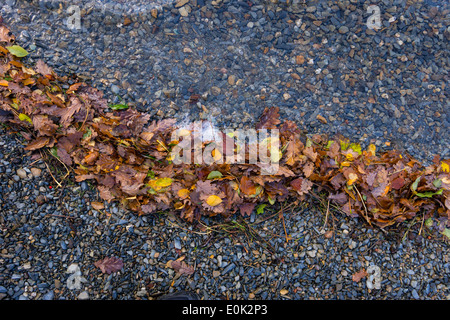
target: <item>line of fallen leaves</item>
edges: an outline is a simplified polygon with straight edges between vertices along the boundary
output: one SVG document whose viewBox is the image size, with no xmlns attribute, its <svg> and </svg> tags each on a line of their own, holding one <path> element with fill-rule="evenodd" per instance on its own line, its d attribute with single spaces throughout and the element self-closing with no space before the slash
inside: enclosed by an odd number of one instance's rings
<svg viewBox="0 0 450 320">
<path fill-rule="evenodd" d="M 251 164 L 174 165 L 170 158 L 170 150 L 179 141 L 171 141 L 171 134 L 176 127 L 174 118 L 150 122 L 150 116 L 125 106 L 111 110 L 101 92 L 81 82 L 58 75 L 40 59 L 33 68 L 26 66 L 2 45 L 12 44 L 13 38 L 1 25 L 0 35 L 0 109 L 10 111 L 11 115 L 0 115 L 0 120 L 17 124 L 30 130 L 22 133 L 29 142 L 25 150 L 36 151 L 46 148 L 67 166 L 73 169 L 76 181 L 95 180 L 101 198 L 106 201 L 118 200 L 138 214 L 147 214 L 168 209 L 177 211 L 186 220 L 192 222 L 204 215 L 229 217 L 238 212 L 244 216 L 250 215 L 255 208 L 260 212 L 261 206 L 290 199 L 295 202 L 303 201 L 314 185 L 328 192 L 328 199 L 348 215 L 361 217 L 369 223 L 382 228 L 412 218 L 422 212 L 427 217 L 437 214 L 442 217 L 450 217 L 450 191 L 449 160 L 440 161 L 437 155 L 432 166 L 425 167 L 409 156 L 403 156 L 396 149 L 378 155 L 373 144 L 366 150 L 361 150 L 361 146 L 341 137 L 329 139 L 324 135 L 304 136 L 293 121 L 279 121 L 278 108 L 266 108 L 255 129 L 279 129 L 282 153 L 277 174 L 261 175 L 262 166 Z M 217 160 L 223 157 L 223 150 L 213 150 L 213 158 Z M 225 141 L 231 142 L 228 136 L 223 135 Z"/>
</svg>

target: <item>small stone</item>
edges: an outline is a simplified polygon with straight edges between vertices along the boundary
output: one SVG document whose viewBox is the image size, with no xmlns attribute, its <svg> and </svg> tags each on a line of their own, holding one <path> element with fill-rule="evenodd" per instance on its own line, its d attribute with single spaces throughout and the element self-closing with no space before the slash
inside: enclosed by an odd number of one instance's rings
<svg viewBox="0 0 450 320">
<path fill-rule="evenodd" d="M 234 85 L 235 83 L 236 77 L 234 75 L 230 75 L 228 78 L 228 84 L 230 85 Z"/>
<path fill-rule="evenodd" d="M 87 291 L 85 291 L 81 292 L 78 296 L 78 300 L 87 300 L 89 299 L 89 295 Z"/>
<path fill-rule="evenodd" d="M 327 124 L 327 122 L 326 118 L 319 114 L 320 115 L 317 115 L 316 119 L 317 117 L 317 121 L 318 120 L 324 124 Z"/>
<path fill-rule="evenodd" d="M 213 272 L 213 276 L 214 278 L 219 277 L 221 273 L 219 272 L 221 271 L 214 270 Z"/>
<path fill-rule="evenodd" d="M 212 87 L 211 88 L 211 93 L 216 96 L 220 94 L 221 93 L 221 89 L 219 87 L 215 86 L 214 86 Z"/>
<path fill-rule="evenodd" d="M 30 169 L 33 176 L 35 177 L 39 177 L 41 174 L 41 169 L 37 168 L 32 168 Z"/>
<path fill-rule="evenodd" d="M 253 293 L 249 293 L 249 297 L 248 295 L 249 299 L 254 299 L 255 298 L 255 294 Z"/>
<path fill-rule="evenodd" d="M 296 58 L 296 64 L 299 64 L 300 65 L 304 63 L 305 61 L 305 60 L 304 56 L 300 55 L 297 55 Z"/>
<path fill-rule="evenodd" d="M 349 28 L 345 26 L 342 26 L 338 29 L 339 33 L 344 34 L 348 32 L 349 30 Z"/>
<path fill-rule="evenodd" d="M 284 100 L 289 100 L 291 97 L 292 96 L 288 93 L 284 93 L 283 96 Z"/>
<path fill-rule="evenodd" d="M 175 3 L 175 8 L 178 8 L 183 6 L 189 2 L 189 0 L 178 0 L 176 4 Z"/>
<path fill-rule="evenodd" d="M 179 12 L 181 16 L 185 17 L 189 15 L 189 12 L 187 8 L 189 6 L 187 6 L 179 8 Z"/>
<path fill-rule="evenodd" d="M 48 292 L 44 295 L 43 296 L 43 300 L 53 300 L 54 298 L 54 291 L 52 290 Z"/>
<path fill-rule="evenodd" d="M 17 175 L 22 179 L 23 179 L 27 178 L 27 174 L 25 170 L 21 168 L 17 170 Z"/>
<path fill-rule="evenodd" d="M 158 10 L 154 8 L 155 9 L 151 9 L 151 12 L 150 10 L 152 17 L 156 19 L 158 15 Z"/>
</svg>

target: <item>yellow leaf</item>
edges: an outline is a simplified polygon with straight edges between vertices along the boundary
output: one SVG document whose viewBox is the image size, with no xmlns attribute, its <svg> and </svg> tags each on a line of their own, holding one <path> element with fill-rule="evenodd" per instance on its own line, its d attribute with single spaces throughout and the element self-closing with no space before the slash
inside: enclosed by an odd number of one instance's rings
<svg viewBox="0 0 450 320">
<path fill-rule="evenodd" d="M 175 209 L 178 210 L 182 209 L 185 205 L 186 204 L 182 204 L 184 203 L 178 201 L 178 202 L 175 203 L 174 206 Z"/>
<path fill-rule="evenodd" d="M 347 153 L 346 156 L 347 160 L 352 161 L 354 160 L 353 154 L 349 153 Z"/>
<path fill-rule="evenodd" d="M 30 123 L 31 124 L 33 124 L 32 120 L 26 115 L 22 113 L 19 114 L 19 119 L 22 121 L 26 121 Z"/>
<path fill-rule="evenodd" d="M 191 131 L 186 129 L 180 129 L 177 132 L 179 137 L 180 136 L 189 136 L 191 133 Z"/>
<path fill-rule="evenodd" d="M 348 185 L 352 185 L 358 178 L 357 174 L 353 173 L 350 173 L 349 176 L 349 180 L 347 182 Z"/>
<path fill-rule="evenodd" d="M 157 179 L 155 184 L 157 185 L 155 186 L 162 188 L 170 186 L 172 183 L 172 179 L 170 178 L 160 178 L 158 179 Z"/>
<path fill-rule="evenodd" d="M 374 144 L 370 144 L 368 147 L 368 151 L 370 152 L 372 156 L 375 156 L 376 150 L 376 146 Z"/>
<path fill-rule="evenodd" d="M 344 167 L 348 167 L 352 164 L 351 163 L 347 161 L 344 161 L 340 164 Z"/>
<path fill-rule="evenodd" d="M 189 193 L 190 193 L 188 189 L 180 189 L 177 194 L 178 194 L 178 195 L 181 199 L 185 199 L 189 197 Z"/>
<path fill-rule="evenodd" d="M 213 207 L 219 205 L 222 201 L 223 200 L 219 197 L 215 195 L 210 195 L 206 200 L 206 201 L 208 205 Z"/>
<path fill-rule="evenodd" d="M 441 162 L 441 167 L 443 172 L 450 172 L 450 169 L 449 164 L 445 163 L 446 162 Z"/>
<path fill-rule="evenodd" d="M 0 80 L 0 86 L 3 86 L 8 87 L 9 84 L 7 80 Z"/>
<path fill-rule="evenodd" d="M 32 78 L 27 78 L 29 79 L 25 79 L 23 82 L 24 85 L 27 86 L 34 83 L 36 81 Z"/>
<path fill-rule="evenodd" d="M 211 153 L 213 158 L 216 161 L 220 161 L 218 160 L 222 159 L 222 155 L 220 151 L 216 149 L 213 149 Z"/>
</svg>

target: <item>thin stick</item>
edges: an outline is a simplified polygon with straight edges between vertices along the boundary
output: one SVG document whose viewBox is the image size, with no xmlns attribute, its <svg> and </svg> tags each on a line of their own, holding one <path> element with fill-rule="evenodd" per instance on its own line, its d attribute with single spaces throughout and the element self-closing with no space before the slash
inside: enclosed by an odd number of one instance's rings
<svg viewBox="0 0 450 320">
<path fill-rule="evenodd" d="M 45 164 L 50 174 L 53 179 L 57 184 L 59 187 L 63 187 L 62 186 L 56 179 L 51 172 L 51 171 L 47 163 L 44 161 Z"/>
<path fill-rule="evenodd" d="M 364 201 L 362 197 L 362 196 L 359 191 L 356 187 L 356 185 L 354 186 L 360 198 L 365 210 L 366 216 L 365 218 L 367 222 L 368 222 L 370 226 L 372 226 L 369 219 L 368 214 L 368 212 Z"/>
<path fill-rule="evenodd" d="M 328 200 L 327 208 L 326 213 L 324 224 L 324 228 L 326 227 L 329 213 L 329 210 L 330 200 Z"/>
<path fill-rule="evenodd" d="M 420 237 L 421 234 L 424 222 L 424 220 L 425 214 L 423 214 L 421 226 L 418 234 Z"/>
</svg>

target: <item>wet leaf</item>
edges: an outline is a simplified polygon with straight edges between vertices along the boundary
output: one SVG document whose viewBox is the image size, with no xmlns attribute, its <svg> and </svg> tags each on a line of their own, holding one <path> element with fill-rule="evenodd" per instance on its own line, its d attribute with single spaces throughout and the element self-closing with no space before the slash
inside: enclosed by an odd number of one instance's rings
<svg viewBox="0 0 450 320">
<path fill-rule="evenodd" d="M 364 270 L 366 269 L 361 269 L 361 270 L 357 272 L 352 275 L 352 279 L 353 281 L 358 283 L 360 280 L 368 275 L 366 271 Z"/>
<path fill-rule="evenodd" d="M 222 178 L 222 176 L 223 176 L 221 172 L 217 171 L 212 171 L 208 174 L 207 179 L 209 180 L 213 179 Z"/>
<path fill-rule="evenodd" d="M 209 206 L 214 207 L 222 203 L 222 199 L 219 197 L 215 195 L 210 195 L 206 200 L 206 202 Z"/>
<path fill-rule="evenodd" d="M 30 123 L 31 124 L 33 124 L 32 120 L 26 115 L 22 113 L 19 114 L 19 119 L 22 121 L 26 121 Z"/>
<path fill-rule="evenodd" d="M 13 55 L 17 57 L 24 57 L 28 55 L 28 53 L 25 49 L 18 45 L 12 45 L 14 46 L 9 46 L 5 48 Z"/>
<path fill-rule="evenodd" d="M 50 142 L 50 138 L 48 137 L 38 137 L 27 145 L 28 146 L 23 149 L 28 150 L 35 150 L 40 149 L 44 147 Z"/>
<path fill-rule="evenodd" d="M 109 106 L 112 110 L 124 110 L 129 108 L 130 107 L 124 104 L 114 104 Z"/>
<path fill-rule="evenodd" d="M 123 262 L 121 259 L 114 257 L 107 257 L 94 263 L 94 265 L 100 269 L 102 273 L 106 273 L 109 274 L 114 273 L 120 271 L 123 267 Z"/>
<path fill-rule="evenodd" d="M 194 273 L 195 271 L 194 267 L 187 264 L 183 261 L 177 260 L 171 262 L 171 267 L 180 274 L 183 275 L 190 275 Z"/>
</svg>

